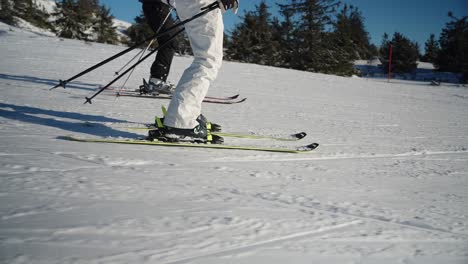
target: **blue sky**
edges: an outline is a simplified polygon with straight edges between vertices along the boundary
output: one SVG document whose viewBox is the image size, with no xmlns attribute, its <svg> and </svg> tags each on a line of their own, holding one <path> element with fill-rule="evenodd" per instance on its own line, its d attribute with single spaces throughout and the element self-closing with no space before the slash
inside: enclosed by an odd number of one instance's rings
<svg viewBox="0 0 468 264">
<path fill-rule="evenodd" d="M 377 45 L 381 43 L 382 35 L 386 32 L 391 36 L 395 31 L 402 33 L 412 40 L 419 42 L 422 48 L 432 32 L 438 37 L 442 29 L 449 20 L 447 13 L 452 10 L 456 16 L 460 17 L 464 15 L 468 15 L 468 0 L 343 0 L 340 2 L 351 4 L 358 7 L 361 11 L 365 20 L 366 29 L 370 34 L 371 42 Z M 102 0 L 99 2 L 111 8 L 112 13 L 116 18 L 130 22 L 133 22 L 134 17 L 140 14 L 141 6 L 137 0 Z M 227 32 L 236 24 L 240 22 L 242 14 L 247 10 L 253 10 L 262 0 L 240 0 L 240 11 L 237 17 L 231 12 L 227 13 L 224 18 Z M 281 3 L 283 0 L 267 0 L 266 2 L 271 8 L 271 12 L 275 15 L 277 8 L 275 3 Z"/>
</svg>

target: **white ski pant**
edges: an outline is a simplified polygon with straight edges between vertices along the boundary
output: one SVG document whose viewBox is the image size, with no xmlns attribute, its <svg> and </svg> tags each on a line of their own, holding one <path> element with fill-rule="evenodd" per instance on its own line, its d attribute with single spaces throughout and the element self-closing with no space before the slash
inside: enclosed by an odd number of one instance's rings
<svg viewBox="0 0 468 264">
<path fill-rule="evenodd" d="M 167 126 L 179 128 L 193 128 L 198 125 L 197 118 L 201 113 L 201 108 L 202 102 L 212 82 L 216 77 L 221 66 L 223 55 L 223 32 L 224 28 L 221 10 L 216 9 L 186 24 L 185 28 L 191 44 L 194 55 L 194 59 L 192 63 L 184 72 L 177 86 L 168 108 L 164 123 Z M 201 12 L 201 8 L 211 4 L 214 0 L 175 0 L 176 4 L 177 12 L 181 20 L 188 19 Z"/>
</svg>

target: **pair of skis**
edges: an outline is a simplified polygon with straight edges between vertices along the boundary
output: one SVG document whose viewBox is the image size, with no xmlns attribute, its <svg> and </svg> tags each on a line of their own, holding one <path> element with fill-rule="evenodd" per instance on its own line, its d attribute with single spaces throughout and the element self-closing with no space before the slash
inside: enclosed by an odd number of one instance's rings
<svg viewBox="0 0 468 264">
<path fill-rule="evenodd" d="M 161 139 L 152 140 L 142 139 L 103 138 L 84 138 L 72 136 L 59 137 L 62 139 L 79 142 L 100 143 L 128 144 L 139 145 L 151 145 L 171 147 L 206 148 L 211 149 L 224 149 L 237 150 L 260 151 L 286 153 L 307 153 L 317 148 L 320 144 L 316 143 L 301 146 L 296 148 L 278 147 L 262 147 L 243 145 L 235 145 L 217 144 L 208 141 L 201 143 L 196 141 L 190 142 L 185 141 L 181 142 L 168 142 Z M 305 138 L 307 134 L 303 132 L 281 137 L 282 136 L 266 136 L 253 134 L 237 133 L 230 133 L 218 131 L 210 131 L 211 136 L 220 138 L 225 137 L 241 138 L 246 139 L 259 139 L 281 141 L 297 141 Z M 156 118 L 155 124 L 147 124 L 137 127 L 124 127 L 124 129 L 147 130 L 156 130 L 164 126 L 163 125 L 160 118 Z M 222 98 L 205 97 L 205 100 L 211 100 L 210 102 L 235 104 L 237 102 L 232 100 L 238 99 L 238 94 L 232 97 Z M 124 92 L 120 91 L 118 96 L 131 96 L 140 97 L 159 98 L 154 96 L 147 96 L 139 94 L 139 91 Z M 166 108 L 162 107 L 164 117 L 166 112 Z M 170 99 L 169 95 L 160 98 Z M 239 101 L 240 102 L 245 101 L 245 98 Z"/>
<path fill-rule="evenodd" d="M 110 138 L 84 138 L 72 136 L 65 136 L 59 138 L 66 140 L 81 142 L 100 143 L 128 144 L 139 145 L 150 145 L 172 147 L 206 148 L 211 149 L 224 149 L 237 150 L 260 151 L 283 153 L 306 153 L 311 151 L 318 147 L 319 143 L 314 143 L 294 148 L 281 148 L 261 147 L 242 145 L 213 144 L 189 142 L 176 142 L 152 141 L 144 139 L 134 139 Z M 306 137 L 306 133 L 302 132 L 286 136 L 275 136 L 240 133 L 235 133 L 221 132 L 211 132 L 212 135 L 222 137 L 228 137 L 246 139 L 259 139 L 281 141 L 299 141 Z M 123 127 L 123 129 L 138 130 L 152 130 L 158 128 L 153 124 L 147 124 L 136 127 Z"/>
<path fill-rule="evenodd" d="M 151 145 L 173 147 L 201 148 L 214 149 L 246 150 L 253 151 L 277 152 L 278 153 L 306 153 L 316 149 L 319 145 L 318 143 L 314 143 L 295 148 L 274 148 L 262 147 L 248 146 L 236 145 L 214 144 L 199 143 L 177 142 L 151 141 L 143 139 L 130 139 L 108 138 L 83 138 L 71 136 L 65 136 L 59 138 L 61 139 L 80 142 L 101 143 L 127 144 L 140 145 Z"/>
</svg>

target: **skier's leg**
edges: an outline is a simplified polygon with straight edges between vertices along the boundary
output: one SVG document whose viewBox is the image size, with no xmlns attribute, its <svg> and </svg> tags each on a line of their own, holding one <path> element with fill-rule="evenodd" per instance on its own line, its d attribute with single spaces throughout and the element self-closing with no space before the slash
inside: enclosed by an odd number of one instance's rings
<svg viewBox="0 0 468 264">
<path fill-rule="evenodd" d="M 164 21 L 170 12 L 170 8 L 166 5 L 158 2 L 150 1 L 148 2 L 143 2 L 143 10 L 146 19 L 152 30 L 156 33 L 159 28 L 161 28 L 160 32 L 164 31 L 168 28 L 173 26 L 175 22 L 171 16 L 168 17 L 166 21 Z M 170 44 L 158 50 L 155 61 L 152 65 L 151 70 L 151 77 L 166 81 L 169 73 L 172 61 L 175 52 L 176 44 L 174 40 Z M 160 44 L 165 43 L 173 35 L 169 34 L 157 39 Z"/>
<path fill-rule="evenodd" d="M 193 128 L 198 125 L 197 118 L 201 113 L 201 105 L 211 83 L 216 77 L 221 66 L 223 53 L 223 32 L 224 28 L 223 24 L 221 11 L 217 9 L 206 14 L 185 25 L 185 28 L 189 38 L 194 55 L 194 60 L 188 69 L 186 69 L 181 78 L 168 108 L 168 111 L 164 122 L 166 126 L 180 128 Z M 192 0 L 188 1 L 177 1 L 177 10 L 179 17 L 183 20 L 192 17 L 200 12 L 201 8 L 211 4 L 213 0 Z"/>
</svg>

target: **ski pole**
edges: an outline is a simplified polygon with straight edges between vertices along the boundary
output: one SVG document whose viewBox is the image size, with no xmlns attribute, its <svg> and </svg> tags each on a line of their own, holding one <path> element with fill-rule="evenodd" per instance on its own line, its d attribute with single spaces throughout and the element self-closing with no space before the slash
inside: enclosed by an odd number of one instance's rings
<svg viewBox="0 0 468 264">
<path fill-rule="evenodd" d="M 141 57 L 138 59 L 141 59 L 146 52 L 154 42 L 155 39 L 152 39 L 145 49 L 143 49 L 135 56 L 121 68 L 117 71 L 116 70 L 115 75 L 119 75 L 120 71 L 121 71 L 124 69 L 139 56 Z M 174 8 L 171 6 L 168 13 L 163 21 L 159 27 L 155 32 L 155 34 L 159 34 L 159 33 L 166 22 L 169 18 Z"/>
<path fill-rule="evenodd" d="M 138 57 L 140 56 L 140 59 L 143 56 L 142 53 L 143 55 L 152 44 L 153 42 L 153 40 L 148 44 L 149 45 L 140 51 L 131 59 L 123 66 L 118 70 L 116 71 L 115 72 L 114 76 L 119 75 L 120 72 L 124 69 L 132 62 Z"/>
<path fill-rule="evenodd" d="M 156 31 L 155 34 L 158 34 L 161 30 L 166 22 L 170 16 L 172 11 L 174 8 L 171 6 L 168 13 L 163 21 L 159 27 Z M 146 52 L 152 45 L 156 39 L 152 39 L 151 41 L 144 50 L 137 55 L 141 55 L 139 58 L 140 61 Z M 128 81 L 131 77 L 135 69 L 134 67 L 133 69 L 128 76 L 122 85 L 121 89 L 123 89 Z M 117 72 L 116 71 L 116 75 L 119 75 L 119 72 L 122 70 L 132 62 L 136 57 L 136 56 L 130 61 L 122 68 Z"/>
<path fill-rule="evenodd" d="M 134 64 L 120 75 L 113 80 L 105 86 L 103 87 L 91 97 L 86 97 L 86 100 L 84 104 L 88 103 L 91 104 L 92 102 L 91 100 L 113 84 L 121 78 L 131 71 L 142 62 L 145 60 L 157 51 L 168 44 L 173 40 L 174 40 L 177 35 L 184 31 L 184 29 L 182 29 L 178 31 L 172 36 L 163 44 L 159 46 Z"/>
<path fill-rule="evenodd" d="M 59 80 L 59 84 L 58 84 L 50 89 L 51 90 L 56 89 L 54 88 L 62 87 L 66 88 L 67 83 L 68 83 L 96 69 L 121 56 L 127 53 L 143 44 L 148 41 L 151 41 L 152 39 L 167 35 L 168 34 L 175 29 L 192 21 L 199 17 L 204 15 L 209 12 L 218 8 L 219 8 L 218 3 L 214 2 L 206 7 L 202 8 L 203 11 L 198 14 L 179 23 L 173 26 L 158 34 L 154 34 L 154 35 L 138 43 L 115 55 L 110 57 L 107 59 L 85 70 L 66 80 Z"/>
</svg>

